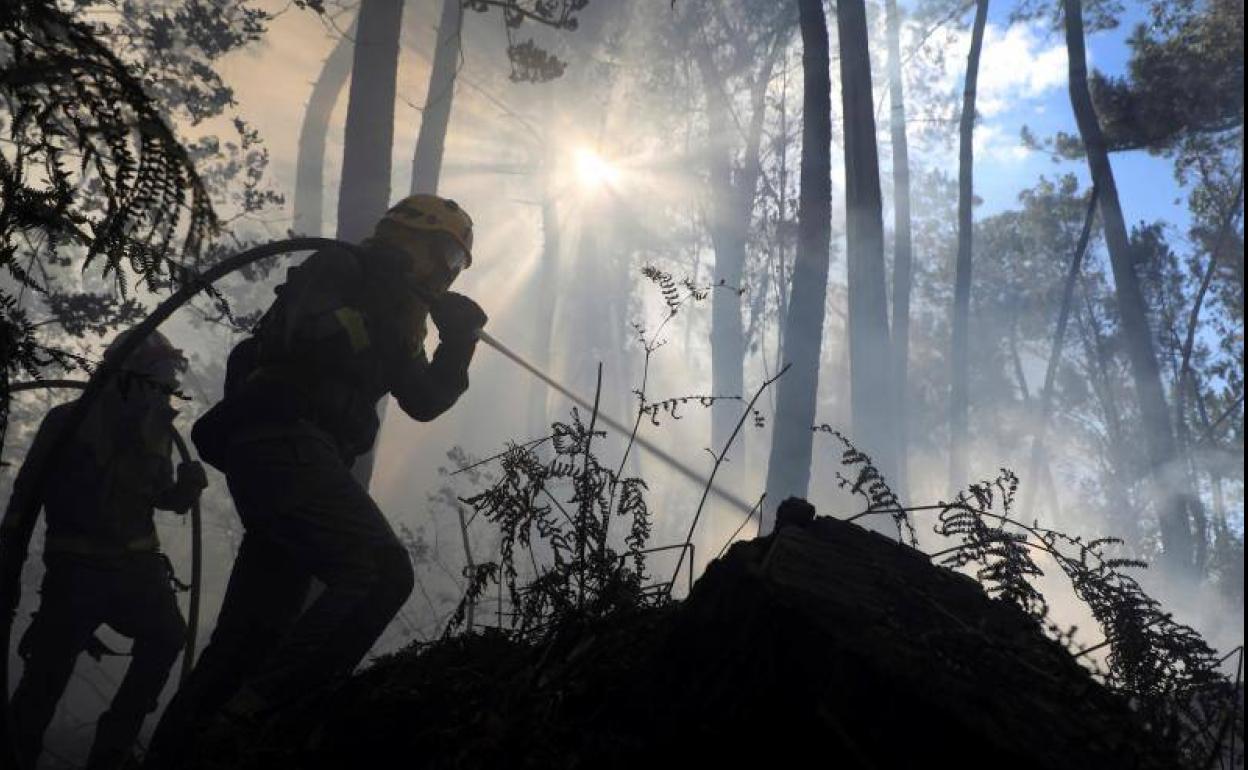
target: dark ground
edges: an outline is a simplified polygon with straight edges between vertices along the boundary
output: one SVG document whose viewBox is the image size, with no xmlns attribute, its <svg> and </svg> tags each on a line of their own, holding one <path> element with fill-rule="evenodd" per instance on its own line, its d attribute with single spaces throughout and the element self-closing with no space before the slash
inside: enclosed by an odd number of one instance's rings
<svg viewBox="0 0 1248 770">
<path fill-rule="evenodd" d="M 736 545 L 698 581 L 686 602 L 570 624 L 544 644 L 522 645 L 495 631 L 464 636 L 383 658 L 332 695 L 284 715 L 244 751 L 208 746 L 204 767 L 618 768 L 649 767 L 775 767 L 788 762 L 840 768 L 1167 768 L 1178 764 L 1139 724 L 1122 699 L 1102 687 L 1031 619 L 1004 601 L 990 599 L 973 580 L 935 566 L 920 552 L 845 522 L 819 518 L 811 525 L 786 527 L 777 535 Z"/>
</svg>

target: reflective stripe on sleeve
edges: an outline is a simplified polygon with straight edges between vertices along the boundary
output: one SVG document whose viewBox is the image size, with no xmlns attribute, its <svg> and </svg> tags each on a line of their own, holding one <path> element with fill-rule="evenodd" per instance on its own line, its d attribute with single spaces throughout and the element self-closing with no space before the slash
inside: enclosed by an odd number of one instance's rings
<svg viewBox="0 0 1248 770">
<path fill-rule="evenodd" d="M 343 307 L 335 311 L 335 317 L 348 334 L 353 352 L 359 352 L 366 349 L 370 346 L 370 340 L 365 321 L 361 313 L 353 308 Z"/>
</svg>

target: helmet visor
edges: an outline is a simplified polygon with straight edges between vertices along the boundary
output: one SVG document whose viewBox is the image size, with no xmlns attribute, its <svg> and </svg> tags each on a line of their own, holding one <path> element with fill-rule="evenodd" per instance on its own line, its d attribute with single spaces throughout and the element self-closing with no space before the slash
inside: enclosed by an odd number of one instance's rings
<svg viewBox="0 0 1248 770">
<path fill-rule="evenodd" d="M 462 244 L 445 233 L 439 233 L 440 237 L 436 238 L 438 252 L 448 270 L 456 275 L 471 263 L 469 254 Z"/>
</svg>

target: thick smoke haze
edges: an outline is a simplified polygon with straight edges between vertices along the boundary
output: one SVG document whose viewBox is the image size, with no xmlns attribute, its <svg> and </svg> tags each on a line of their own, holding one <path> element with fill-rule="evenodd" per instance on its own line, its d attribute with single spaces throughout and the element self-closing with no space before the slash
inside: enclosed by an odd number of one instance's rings
<svg viewBox="0 0 1248 770">
<path fill-rule="evenodd" d="M 701 474 L 710 474 L 723 447 L 712 444 L 714 410 L 736 417 L 758 388 L 785 364 L 781 338 L 798 239 L 799 168 L 802 154 L 802 43 L 795 20 L 765 2 L 704 3 L 687 0 L 591 0 L 574 31 L 522 24 L 511 42 L 533 38 L 567 63 L 552 83 L 512 83 L 508 32 L 498 12 L 465 12 L 438 193 L 463 205 L 476 223 L 472 265 L 454 284 L 489 313 L 488 333 L 591 402 L 601 364 L 601 410 L 631 426 L 644 376 L 646 404 L 695 397 L 640 419 L 638 433 Z M 1173 574 L 1156 565 L 1139 579 L 1170 610 L 1226 653 L 1243 643 L 1242 542 L 1243 533 L 1242 402 L 1230 412 L 1225 429 L 1167 470 L 1143 472 L 1137 411 L 1117 331 L 1112 275 L 1098 217 L 1058 371 L 1042 477 L 1026 477 L 1062 284 L 1091 184 L 1084 158 L 1064 156 L 1047 139 L 1076 130 L 1068 99 L 1066 45 L 1049 15 L 1017 20 L 994 8 L 985 33 L 974 139 L 975 245 L 970 314 L 970 469 L 964 485 L 1013 468 L 1040 524 L 1087 537 L 1123 536 L 1123 553 L 1154 561 L 1160 551 L 1154 486 L 1195 476 L 1203 512 L 1239 550 L 1238 589 L 1221 574 Z M 477 564 L 498 558 L 499 534 L 455 499 L 481 491 L 497 463 L 450 476 L 458 467 L 548 434 L 552 420 L 570 420 L 573 404 L 487 345 L 477 347 L 468 391 L 448 414 L 430 423 L 415 423 L 390 403 L 378 440 L 371 492 L 414 557 L 418 588 L 372 654 L 437 637 L 464 592 L 465 547 Z M 914 222 L 914 284 L 911 316 L 904 504 L 922 506 L 949 499 L 950 318 L 957 240 L 958 124 L 971 16 L 926 0 L 901 3 Z M 215 201 L 230 227 L 222 247 L 280 239 L 293 231 L 301 121 L 323 63 L 352 27 L 355 9 L 332 6 L 322 14 L 280 1 L 256 4 L 270 15 L 264 35 L 214 63 L 235 101 L 223 114 L 198 124 L 179 116 L 182 137 L 233 136 L 235 115 L 257 131 L 268 160 L 260 186 L 285 200 L 240 216 L 236 189 L 216 190 Z M 1194 172 L 1177 181 L 1171 155 L 1137 150 L 1112 155 L 1128 226 L 1161 221 L 1172 263 L 1147 284 L 1167 389 L 1174 391 L 1173 328 L 1182 333 L 1204 255 L 1189 200 L 1206 194 Z M 851 403 L 845 169 L 835 14 L 828 13 L 832 42 L 832 228 L 825 320 L 821 335 L 815 419 L 857 440 Z M 408 194 L 442 0 L 404 2 L 389 199 Z M 1242 221 L 1236 221 L 1231 266 L 1219 273 L 1196 338 L 1198 364 L 1214 415 L 1242 391 Z M 182 433 L 222 395 L 225 356 L 242 335 L 213 319 L 213 303 L 202 298 L 163 327 L 191 361 L 177 424 Z M 739 179 L 755 109 L 760 109 L 759 180 L 743 207 L 744 264 L 739 285 L 717 285 L 716 160 L 724 156 Z M 70 763 L 83 760 L 95 720 L 115 688 L 128 659 L 82 659 L 49 739 Z M 214 471 L 204 500 L 205 560 L 200 648 L 211 633 L 242 532 L 222 476 Z M 655 546 L 683 542 L 703 490 L 653 454 L 634 447 L 623 470 L 647 480 Z M 766 487 L 777 404 L 775 386 L 763 392 L 717 472 L 716 485 L 753 504 Z M 894 236 L 884 5 L 868 4 L 887 272 L 891 277 Z M 826 434 L 815 434 L 808 498 L 824 516 L 850 517 L 864 508 L 839 482 L 842 446 Z M 695 577 L 732 538 L 754 537 L 759 521 L 711 496 L 693 537 Z M 713 304 L 739 302 L 742 392 L 715 392 Z M 329 113 L 323 163 L 321 233 L 335 234 L 348 95 L 344 85 Z M 15 397 L 0 489 L 6 494 L 39 417 L 68 393 L 33 393 Z M 1052 563 L 1042 563 L 1055 619 L 1089 646 L 1102 641 L 1100 630 Z M 1128 73 L 1129 31 L 1147 12 L 1129 3 L 1121 26 L 1089 37 L 1090 66 L 1120 77 Z M 237 316 L 264 310 L 290 263 L 283 260 L 262 275 L 233 276 L 221 285 Z M 179 575 L 189 572 L 191 542 L 188 521 L 160 513 L 159 536 Z M 41 529 L 34 538 L 16 634 L 37 604 Z M 675 313 L 645 266 L 687 282 Z M 629 437 L 611 429 L 594 449 L 614 468 Z M 914 513 L 920 545 L 931 553 L 945 548 L 926 512 Z M 508 610 L 499 595 L 479 602 L 476 622 L 490 624 Z M 651 558 L 653 580 L 671 579 L 676 551 Z M 723 75 L 709 84 L 697 59 L 702 49 Z M 105 340 L 90 335 L 71 344 L 97 357 Z M 766 57 L 772 57 L 758 103 L 750 95 Z M 93 275 L 78 275 L 82 288 L 108 286 Z M 742 396 L 708 408 L 700 396 Z M 108 630 L 109 646 L 127 650 L 129 642 Z M 715 99 L 727 105 L 724 122 L 713 121 Z M 879 436 L 862 436 L 863 449 L 879 448 Z M 871 525 L 892 536 L 887 516 Z"/>
</svg>

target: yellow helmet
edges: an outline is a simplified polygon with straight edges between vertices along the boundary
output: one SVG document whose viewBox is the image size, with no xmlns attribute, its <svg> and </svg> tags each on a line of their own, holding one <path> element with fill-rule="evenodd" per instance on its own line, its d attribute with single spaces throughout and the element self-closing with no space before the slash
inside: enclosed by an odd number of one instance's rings
<svg viewBox="0 0 1248 770">
<path fill-rule="evenodd" d="M 382 222 L 410 230 L 438 232 L 447 234 L 463 249 L 464 267 L 470 266 L 472 261 L 473 225 L 471 217 L 453 200 L 429 194 L 416 194 L 403 199 L 390 208 L 382 218 Z"/>
</svg>

